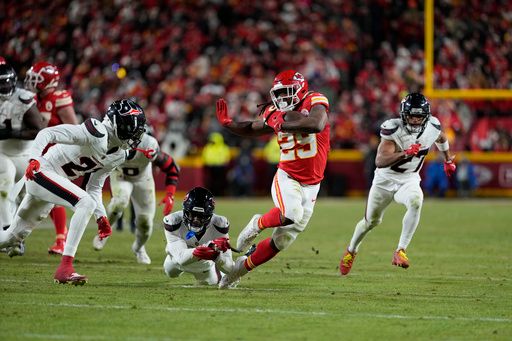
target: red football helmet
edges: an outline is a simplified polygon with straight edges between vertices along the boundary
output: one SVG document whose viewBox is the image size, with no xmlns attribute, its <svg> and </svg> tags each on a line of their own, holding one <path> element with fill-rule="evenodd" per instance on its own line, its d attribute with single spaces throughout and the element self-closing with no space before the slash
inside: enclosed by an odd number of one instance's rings
<svg viewBox="0 0 512 341">
<path fill-rule="evenodd" d="M 37 62 L 27 71 L 26 76 L 24 82 L 26 89 L 33 91 L 41 91 L 45 89 L 53 87 L 57 87 L 60 76 L 58 68 L 54 65 L 47 62 Z"/>
<path fill-rule="evenodd" d="M 298 104 L 299 104 L 306 95 L 308 91 L 308 83 L 302 74 L 294 70 L 287 70 L 278 74 L 274 79 L 273 86 L 270 91 L 271 98 L 276 108 L 282 111 L 290 111 Z"/>
</svg>

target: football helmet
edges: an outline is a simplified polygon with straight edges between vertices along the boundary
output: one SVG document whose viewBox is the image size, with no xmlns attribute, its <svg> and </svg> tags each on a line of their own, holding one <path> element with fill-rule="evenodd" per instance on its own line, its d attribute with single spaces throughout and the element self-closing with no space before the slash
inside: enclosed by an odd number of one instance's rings
<svg viewBox="0 0 512 341">
<path fill-rule="evenodd" d="M 186 226 L 190 231 L 196 234 L 204 231 L 212 218 L 215 207 L 215 202 L 211 192 L 205 188 L 201 187 L 195 187 L 186 194 L 183 203 L 183 219 Z"/>
<path fill-rule="evenodd" d="M 14 70 L 10 65 L 6 64 L 0 64 L 0 99 L 6 100 L 10 98 L 14 92 L 16 88 L 17 78 L 16 72 Z"/>
<path fill-rule="evenodd" d="M 404 125 L 409 132 L 410 133 L 415 133 L 420 134 L 424 130 L 429 119 L 431 115 L 430 105 L 425 96 L 420 93 L 410 93 L 401 101 L 400 108 L 400 116 Z M 421 118 L 420 122 L 414 124 L 410 123 L 410 118 Z"/>
<path fill-rule="evenodd" d="M 39 92 L 45 89 L 53 87 L 57 87 L 60 78 L 60 74 L 58 68 L 54 65 L 44 61 L 42 62 L 37 62 L 27 71 L 24 82 L 25 88 L 31 91 L 35 92 Z"/>
<path fill-rule="evenodd" d="M 282 111 L 289 111 L 291 110 L 304 99 L 308 91 L 308 83 L 302 74 L 294 70 L 287 70 L 278 74 L 275 78 L 270 93 L 272 101 L 276 108 Z"/>
<path fill-rule="evenodd" d="M 111 132 L 118 145 L 123 149 L 135 148 L 139 144 L 145 129 L 146 118 L 143 109 L 134 101 L 127 99 L 122 99 L 114 102 L 110 105 L 104 118 L 104 123 L 106 126 L 111 128 Z"/>
</svg>

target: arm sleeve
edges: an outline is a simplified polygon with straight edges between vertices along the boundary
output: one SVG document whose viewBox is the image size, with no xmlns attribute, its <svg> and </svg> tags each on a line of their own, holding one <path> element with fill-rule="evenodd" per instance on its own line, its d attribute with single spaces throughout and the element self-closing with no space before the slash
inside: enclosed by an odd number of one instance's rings
<svg viewBox="0 0 512 341">
<path fill-rule="evenodd" d="M 177 186 L 180 171 L 179 167 L 171 156 L 164 152 L 160 151 L 159 152 L 155 160 L 153 161 L 155 165 L 159 167 L 161 171 L 163 171 L 166 175 L 165 185 L 167 186 L 172 185 Z"/>
<path fill-rule="evenodd" d="M 37 135 L 33 143 L 31 153 L 30 155 L 36 157 L 41 156 L 44 149 L 50 143 L 56 143 L 74 145 L 85 145 L 89 143 L 89 135 L 85 127 L 81 125 L 62 124 L 57 126 L 46 128 L 40 131 Z"/>
<path fill-rule="evenodd" d="M 167 241 L 166 251 L 178 264 L 182 265 L 188 265 L 198 261 L 197 259 L 193 257 L 193 248 L 188 248 L 184 240 L 174 235 L 171 232 L 164 230 Z"/>
</svg>

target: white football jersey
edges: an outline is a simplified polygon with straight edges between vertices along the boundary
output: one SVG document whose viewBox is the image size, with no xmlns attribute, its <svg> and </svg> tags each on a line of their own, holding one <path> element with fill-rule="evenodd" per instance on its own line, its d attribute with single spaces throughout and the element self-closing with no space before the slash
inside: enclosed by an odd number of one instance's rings
<svg viewBox="0 0 512 341">
<path fill-rule="evenodd" d="M 137 147 L 137 149 L 149 150 L 153 150 L 151 159 L 148 159 L 142 152 L 135 150 L 128 151 L 126 161 L 119 167 L 122 172 L 124 180 L 133 181 L 139 180 L 143 177 L 152 177 L 152 162 L 156 159 L 159 148 L 159 145 L 156 139 L 150 135 L 145 133 L 142 137 L 141 141 Z"/>
<path fill-rule="evenodd" d="M 36 104 L 35 98 L 35 94 L 27 90 L 26 90 L 17 87 L 11 97 L 7 100 L 0 100 L 0 129 L 4 129 L 9 128 L 19 130 L 22 128 L 24 114 L 29 110 L 29 108 Z M 27 153 L 32 143 L 32 140 L 10 139 L 0 140 L 0 152 L 10 156 L 16 156 Z"/>
<path fill-rule="evenodd" d="M 98 204 L 95 214 L 98 217 L 106 215 L 101 196 L 104 183 L 111 171 L 126 160 L 126 151 L 118 147 L 108 148 L 108 135 L 107 128 L 99 121 L 95 119 L 89 119 L 79 125 L 64 124 L 44 129 L 38 133 L 31 151 L 31 157 L 38 159 L 41 165 L 41 171 L 46 170 L 52 171 L 71 180 L 84 176 L 85 189 Z M 45 154 L 41 155 L 46 146 L 55 143 Z"/>
<path fill-rule="evenodd" d="M 183 211 L 180 210 L 165 216 L 163 220 L 166 236 L 169 242 L 174 241 L 176 237 L 185 241 L 188 248 L 194 248 L 200 245 L 205 244 L 217 238 L 223 237 L 228 238 L 229 226 L 229 222 L 226 217 L 214 214 L 213 215 L 203 235 L 198 240 L 196 235 L 192 233 L 189 233 L 189 230 L 185 224 L 183 218 Z"/>
<path fill-rule="evenodd" d="M 420 150 L 416 156 L 406 158 L 388 167 L 376 169 L 375 174 L 387 178 L 393 179 L 402 177 L 405 175 L 416 175 L 417 177 L 430 148 L 439 137 L 441 130 L 441 126 L 439 120 L 431 115 L 423 132 L 419 134 L 408 132 L 400 118 L 391 119 L 384 122 L 381 126 L 380 135 L 382 139 L 394 141 L 400 150 L 406 150 L 413 144 L 418 143 L 422 144 Z"/>
</svg>

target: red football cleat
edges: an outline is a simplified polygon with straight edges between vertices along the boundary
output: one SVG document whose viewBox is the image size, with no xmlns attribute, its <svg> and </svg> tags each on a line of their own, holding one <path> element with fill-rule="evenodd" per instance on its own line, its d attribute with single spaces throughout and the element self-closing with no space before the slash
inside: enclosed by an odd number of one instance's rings
<svg viewBox="0 0 512 341">
<path fill-rule="evenodd" d="M 409 261 L 404 249 L 396 250 L 393 256 L 392 265 L 393 265 L 404 268 L 405 269 L 409 267 Z"/>
<path fill-rule="evenodd" d="M 350 271 L 354 260 L 356 255 L 356 252 L 351 252 L 347 249 L 344 254 L 340 262 L 340 271 L 341 275 L 347 275 Z"/>
<path fill-rule="evenodd" d="M 75 272 L 76 271 L 72 268 L 71 268 L 67 270 L 62 270 L 59 268 L 56 272 L 54 276 L 54 282 L 60 284 L 72 284 L 76 286 L 77 285 L 83 285 L 88 282 L 88 278 Z"/>
<path fill-rule="evenodd" d="M 64 251 L 65 239 L 57 238 L 54 243 L 48 250 L 48 252 L 49 254 L 62 255 Z"/>
</svg>

